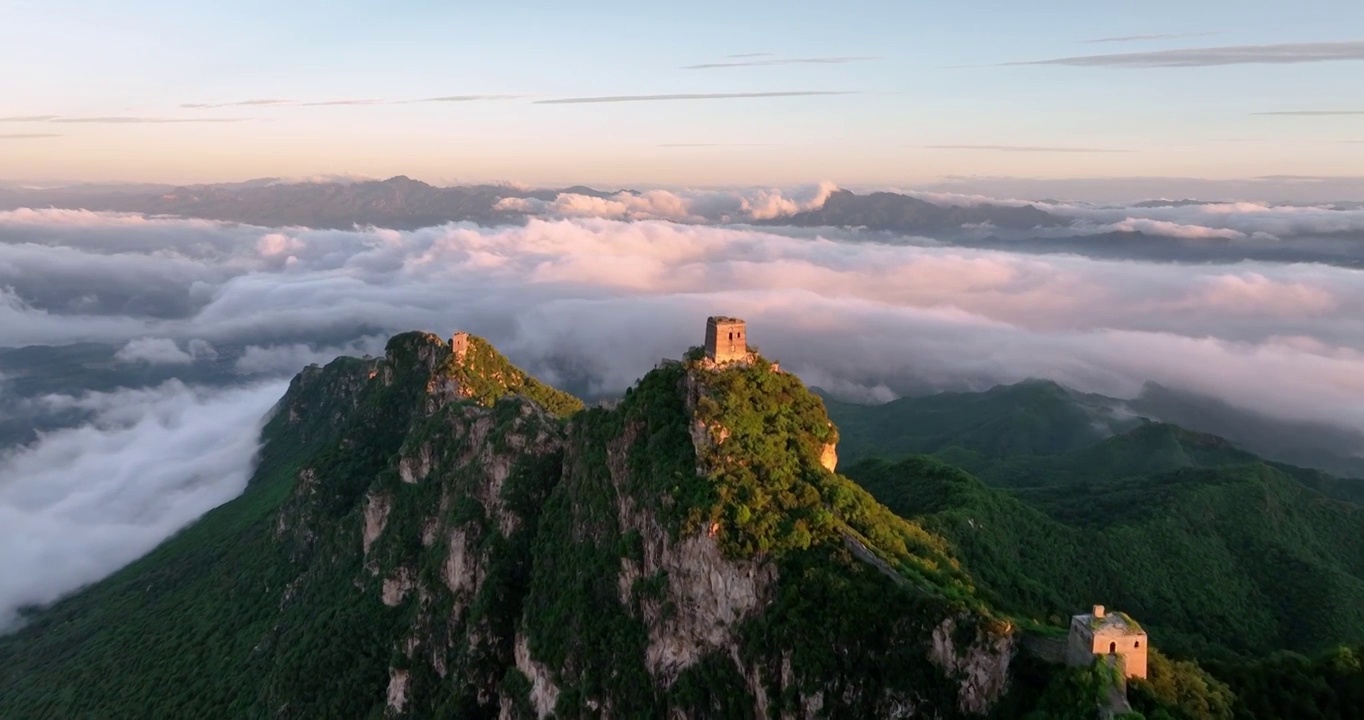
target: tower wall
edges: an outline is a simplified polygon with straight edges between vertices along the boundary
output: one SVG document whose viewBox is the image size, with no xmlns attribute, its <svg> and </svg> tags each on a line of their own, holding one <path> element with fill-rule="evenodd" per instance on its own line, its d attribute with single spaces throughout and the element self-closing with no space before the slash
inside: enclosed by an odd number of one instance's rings
<svg viewBox="0 0 1364 720">
<path fill-rule="evenodd" d="M 1145 632 L 1133 632 L 1110 628 L 1101 628 L 1096 632 L 1087 625 L 1086 616 L 1078 616 L 1072 619 L 1066 646 L 1066 664 L 1074 666 L 1087 666 L 1097 658 L 1106 658 L 1111 654 L 1122 658 L 1124 675 L 1129 678 L 1146 678 L 1148 670 L 1148 638 Z"/>
<path fill-rule="evenodd" d="M 1099 632 L 1094 636 L 1092 650 L 1094 655 L 1104 657 L 1111 653 L 1122 657 L 1125 675 L 1130 678 L 1147 678 L 1147 638 L 1146 634 L 1110 633 Z"/>
<path fill-rule="evenodd" d="M 456 332 L 451 340 L 451 349 L 457 364 L 462 364 L 468 351 L 469 343 L 469 334 L 466 332 Z"/>
<path fill-rule="evenodd" d="M 745 321 L 736 318 L 713 316 L 707 319 L 705 346 L 706 356 L 717 363 L 721 363 L 748 359 L 748 348 Z"/>
</svg>

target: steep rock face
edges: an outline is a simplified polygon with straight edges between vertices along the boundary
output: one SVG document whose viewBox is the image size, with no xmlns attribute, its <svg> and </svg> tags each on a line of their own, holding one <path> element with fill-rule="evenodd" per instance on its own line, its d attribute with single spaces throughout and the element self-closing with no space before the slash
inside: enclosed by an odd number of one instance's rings
<svg viewBox="0 0 1364 720">
<path fill-rule="evenodd" d="M 397 503 L 407 505 L 402 521 L 393 521 L 374 545 L 386 564 L 397 568 L 383 583 L 383 603 L 406 607 L 405 638 L 398 649 L 403 661 L 390 669 L 393 674 L 411 667 L 411 678 L 404 680 L 411 697 L 427 702 L 442 694 L 441 686 L 453 675 L 467 685 L 468 700 L 479 706 L 500 706 L 500 686 L 509 668 L 532 667 L 523 637 L 518 646 L 513 635 L 520 602 L 515 589 L 523 584 L 537 509 L 557 476 L 563 445 L 563 429 L 536 405 L 520 398 L 504 400 L 492 409 L 466 405 L 444 407 L 407 440 L 399 454 L 398 467 L 426 466 L 410 483 L 402 476 L 393 492 Z M 530 676 L 537 689 L 531 699 L 542 707 L 553 694 L 547 672 L 539 671 Z M 390 705 L 391 715 L 402 710 Z"/>
<path fill-rule="evenodd" d="M 696 664 L 708 651 L 733 648 L 732 629 L 763 602 L 769 600 L 777 574 L 775 564 L 725 559 L 708 527 L 676 539 L 664 528 L 653 511 L 642 507 L 626 490 L 629 484 L 627 454 L 642 430 L 638 424 L 631 424 L 623 435 L 608 445 L 609 468 L 617 499 L 618 522 L 623 532 L 636 534 L 641 540 L 642 557 L 622 556 L 618 587 L 621 604 L 631 604 L 638 580 L 664 579 L 667 583 L 639 601 L 639 612 L 650 636 L 644 660 L 650 675 L 669 686 L 682 671 Z M 700 423 L 693 422 L 691 436 L 699 458 L 717 433 L 722 444 L 725 430 L 718 428 L 716 434 L 695 432 Z"/>
<path fill-rule="evenodd" d="M 822 446 L 820 457 L 820 465 L 830 472 L 834 472 L 837 466 L 838 458 L 835 443 L 827 443 Z"/>
<path fill-rule="evenodd" d="M 948 617 L 933 630 L 931 657 L 950 677 L 958 682 L 958 707 L 962 712 L 970 714 L 985 714 L 1007 689 L 1009 663 L 1014 654 L 1015 636 L 1006 632 L 989 632 L 979 627 L 964 646 L 956 637 L 957 619 Z"/>
</svg>

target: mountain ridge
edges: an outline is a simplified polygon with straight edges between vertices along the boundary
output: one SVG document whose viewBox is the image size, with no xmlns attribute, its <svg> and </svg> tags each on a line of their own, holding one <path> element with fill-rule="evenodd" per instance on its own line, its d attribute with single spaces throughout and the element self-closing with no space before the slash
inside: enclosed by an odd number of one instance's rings
<svg viewBox="0 0 1364 720">
<path fill-rule="evenodd" d="M 0 715 L 27 717 L 221 712 L 224 716 L 473 717 L 678 716 L 755 713 L 891 715 L 916 709 L 952 718 L 984 714 L 1005 693 L 1014 646 L 1010 624 L 975 598 L 972 583 L 937 539 L 877 505 L 863 490 L 827 470 L 823 449 L 834 434 L 821 405 L 796 379 L 761 362 L 707 370 L 698 357 L 650 372 L 615 409 L 564 407 L 560 418 L 524 395 L 541 391 L 503 365 L 495 350 L 420 332 L 392 338 L 382 359 L 343 358 L 297 375 L 269 422 L 260 467 L 242 496 L 209 514 L 132 566 L 46 609 L 27 611 L 25 626 L 0 641 Z M 151 660 L 136 669 L 111 670 L 129 651 Z M 858 558 L 849 538 L 875 561 Z"/>
</svg>

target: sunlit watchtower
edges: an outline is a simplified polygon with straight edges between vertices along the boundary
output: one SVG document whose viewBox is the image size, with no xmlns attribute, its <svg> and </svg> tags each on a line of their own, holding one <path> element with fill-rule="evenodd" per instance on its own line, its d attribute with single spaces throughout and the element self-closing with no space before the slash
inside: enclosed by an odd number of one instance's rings
<svg viewBox="0 0 1364 720">
<path fill-rule="evenodd" d="M 748 349 L 745 323 L 742 319 L 720 316 L 711 316 L 707 321 L 705 344 L 706 357 L 717 363 L 722 363 L 748 359 Z"/>
<path fill-rule="evenodd" d="M 1108 613 L 1102 605 L 1096 605 L 1090 614 L 1077 615 L 1072 618 L 1068 640 L 1067 661 L 1069 665 L 1088 666 L 1096 657 L 1109 659 L 1114 662 L 1121 662 L 1126 677 L 1147 678 L 1147 634 L 1131 617 L 1121 612 Z"/>
</svg>

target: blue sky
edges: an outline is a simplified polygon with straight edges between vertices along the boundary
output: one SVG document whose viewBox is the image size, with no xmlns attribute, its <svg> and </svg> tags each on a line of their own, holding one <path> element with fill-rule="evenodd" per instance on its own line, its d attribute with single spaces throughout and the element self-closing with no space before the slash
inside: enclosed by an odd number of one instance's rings
<svg viewBox="0 0 1364 720">
<path fill-rule="evenodd" d="M 265 2 L 0 0 L 0 178 L 25 180 L 154 180 L 178 182 L 351 173 L 372 176 L 403 174 L 439 182 L 482 180 L 616 184 L 781 184 L 828 179 L 847 184 L 914 185 L 956 175 L 1047 178 L 1137 176 L 1232 178 L 1266 175 L 1359 175 L 1364 167 L 1364 114 L 1262 115 L 1277 112 L 1364 111 L 1364 4 L 1356 0 L 1077 2 L 689 2 L 686 6 L 619 2 Z M 1210 65 L 1205 52 L 1175 67 L 1129 67 L 1114 59 L 1007 65 L 1085 56 L 1236 47 L 1237 63 Z M 775 92 L 844 94 L 551 104 L 536 101 L 603 96 L 754 94 Z M 400 103 L 440 96 L 517 96 L 450 102 Z M 768 63 L 685 70 L 694 64 Z M 1263 62 L 1276 53 L 1299 62 Z"/>
</svg>

